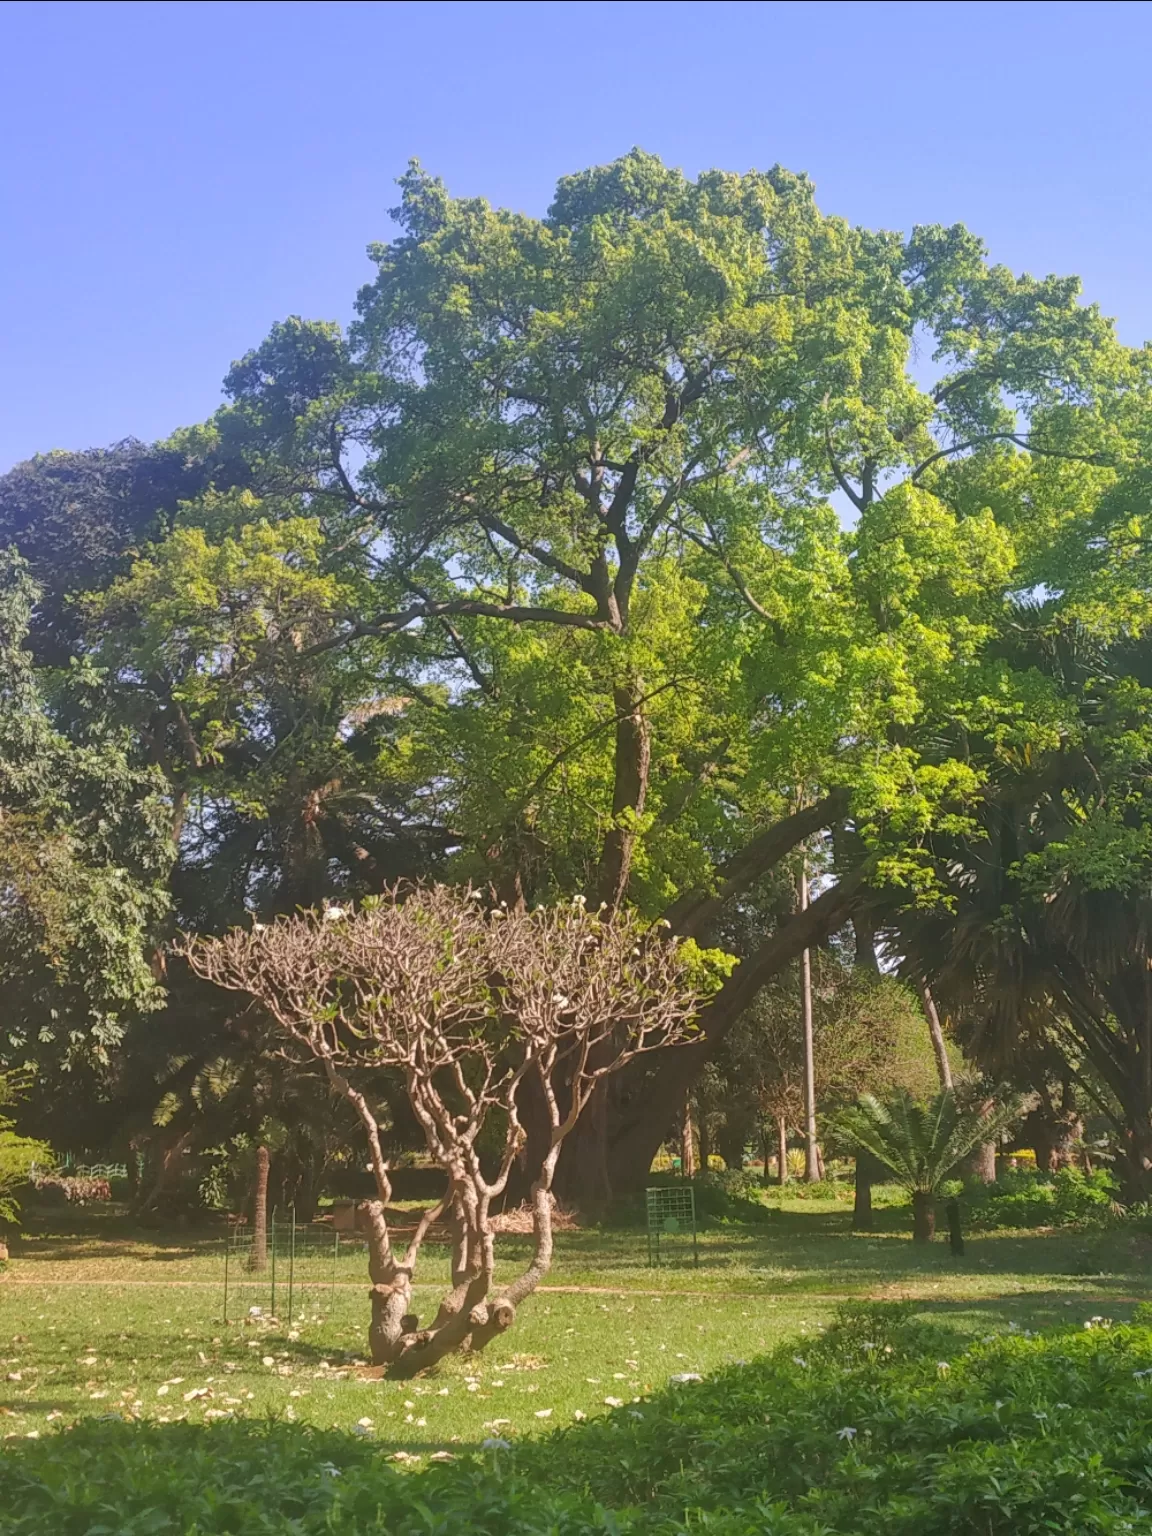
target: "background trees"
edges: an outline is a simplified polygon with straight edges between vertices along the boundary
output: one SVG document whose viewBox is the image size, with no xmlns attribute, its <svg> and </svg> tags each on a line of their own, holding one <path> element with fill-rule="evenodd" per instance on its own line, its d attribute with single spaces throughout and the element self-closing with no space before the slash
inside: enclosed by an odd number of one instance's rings
<svg viewBox="0 0 1152 1536">
<path fill-rule="evenodd" d="M 259 1028 L 173 963 L 160 996 L 143 979 L 172 925 L 219 933 L 238 920 L 377 893 L 399 879 L 471 880 L 511 905 L 575 897 L 638 913 L 729 957 L 701 1013 L 698 1044 L 636 1061 L 605 1084 L 557 1169 L 558 1188 L 580 1198 L 639 1183 L 692 1088 L 747 1050 L 735 1035 L 767 987 L 784 991 L 797 956 L 856 921 L 864 961 L 875 933 L 915 987 L 928 980 L 978 1056 L 1028 1075 L 1024 1046 L 1043 1037 L 1044 1081 L 1103 1091 L 1133 1147 L 1152 1146 L 1152 1098 L 1121 1104 L 1143 1078 L 1142 919 L 1143 644 L 1147 629 L 1147 358 L 1122 348 L 1070 279 L 1013 277 L 961 227 L 877 233 L 823 214 L 806 179 L 783 172 L 686 177 L 639 152 L 563 180 L 543 220 L 456 198 L 415 165 L 402 180 L 398 238 L 377 248 L 352 332 L 292 318 L 232 368 L 218 417 L 161 445 L 47 456 L 0 480 L 0 534 L 21 550 L 40 586 L 27 641 L 54 732 L 78 752 L 94 718 L 119 751 L 133 816 L 164 823 L 167 898 L 117 930 L 139 962 L 119 1054 L 95 1055 L 101 1135 L 220 1137 L 219 1103 L 193 1087 L 223 1059 L 239 1070 L 261 1053 Z M 773 896 L 802 843 L 818 872 L 807 912 Z M 1076 977 L 1053 970 L 1056 948 L 1081 955 Z M 36 1057 L 27 1029 L 4 1059 Z M 1004 910 L 1018 912 L 1019 943 L 1004 940 Z"/>
</svg>

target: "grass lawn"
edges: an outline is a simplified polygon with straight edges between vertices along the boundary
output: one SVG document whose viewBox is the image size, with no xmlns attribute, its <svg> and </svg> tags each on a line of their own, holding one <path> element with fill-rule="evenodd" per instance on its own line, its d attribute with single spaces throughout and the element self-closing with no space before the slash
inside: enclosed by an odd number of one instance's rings
<svg viewBox="0 0 1152 1536">
<path fill-rule="evenodd" d="M 79 1212 L 68 1231 L 32 1230 L 14 1249 L 11 1273 L 0 1284 L 0 1434 L 17 1441 L 90 1416 L 115 1415 L 152 1422 L 275 1418 L 358 1432 L 382 1446 L 416 1455 L 476 1444 L 489 1435 L 525 1438 L 660 1391 L 678 1373 L 704 1374 L 793 1338 L 799 1353 L 845 1299 L 909 1299 L 918 1313 L 968 1336 L 1082 1323 L 1095 1314 L 1126 1320 L 1137 1301 L 1152 1300 L 1152 1242 L 1128 1226 L 1088 1233 L 1016 1232 L 972 1237 L 964 1259 L 952 1259 L 945 1241 L 918 1249 L 907 1239 L 907 1211 L 883 1207 L 874 1236 L 852 1236 L 844 1202 L 774 1195 L 777 1210 L 765 1226 L 724 1228 L 701 1235 L 699 1269 L 686 1254 L 656 1269 L 648 1268 L 643 1233 L 589 1230 L 560 1234 L 550 1286 L 527 1303 L 512 1334 L 480 1358 L 451 1361 L 426 1379 L 398 1384 L 363 1379 L 368 1281 L 363 1250 L 347 1244 L 334 1262 L 331 1247 L 293 1267 L 293 1324 L 287 1321 L 287 1275 L 279 1264 L 275 1315 L 268 1278 L 256 1282 L 232 1265 L 228 1321 L 224 1320 L 223 1263 L 219 1236 L 188 1233 L 163 1237 L 127 1231 L 118 1220 Z M 430 1250 L 418 1299 L 431 1307 L 447 1256 Z M 526 1251 L 526 1239 L 508 1236 L 499 1242 L 500 1263 L 515 1267 Z"/>
</svg>

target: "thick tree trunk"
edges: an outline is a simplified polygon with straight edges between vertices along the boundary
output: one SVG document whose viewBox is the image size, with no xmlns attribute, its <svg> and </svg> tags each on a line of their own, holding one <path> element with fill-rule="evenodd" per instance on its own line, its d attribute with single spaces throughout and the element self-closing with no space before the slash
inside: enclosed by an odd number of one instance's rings
<svg viewBox="0 0 1152 1536">
<path fill-rule="evenodd" d="M 984 1183 L 990 1185 L 996 1182 L 996 1160 L 998 1145 L 996 1141 L 988 1141 L 980 1144 L 970 1158 L 970 1167 L 973 1174 Z"/>
<path fill-rule="evenodd" d="M 643 1188 L 654 1157 L 672 1131 L 678 1110 L 708 1059 L 763 986 L 795 960 L 805 948 L 818 943 L 846 920 L 865 883 L 865 871 L 854 871 L 819 896 L 804 912 L 789 919 L 751 956 L 744 960 L 700 1014 L 701 1043 L 656 1053 L 639 1062 L 631 1079 L 628 1070 L 618 1075 L 619 1088 L 635 1087 L 630 1097 L 621 1092 L 622 1112 L 609 1133 L 609 1149 L 614 1187 L 619 1192 L 633 1192 Z M 562 1153 L 565 1192 L 578 1202 L 584 1172 L 573 1154 L 574 1141 L 570 1136 Z"/>
<path fill-rule="evenodd" d="M 920 992 L 928 1025 L 940 1084 L 942 1091 L 951 1092 L 953 1088 L 953 1078 L 944 1035 L 938 1012 L 930 989 L 927 982 L 922 980 L 920 984 Z"/>
<path fill-rule="evenodd" d="M 1071 1083 L 1064 1082 L 1058 1099 L 1050 1084 L 1044 1084 L 1039 1091 L 1039 1102 L 1025 1122 L 1025 1132 L 1030 1131 L 1038 1169 L 1051 1173 L 1074 1163 L 1074 1143 L 1082 1138 L 1084 1129 Z"/>
<path fill-rule="evenodd" d="M 604 840 L 597 883 L 599 899 L 614 911 L 620 904 L 627 888 L 635 842 L 637 820 L 644 812 L 650 768 L 650 732 L 641 701 L 644 692 L 638 679 L 631 684 L 617 687 L 614 692 L 614 703 L 617 716 L 612 814 L 613 824 Z"/>
<path fill-rule="evenodd" d="M 778 1117 L 777 1124 L 777 1185 L 784 1186 L 789 1180 L 788 1160 L 788 1127 L 784 1117 Z"/>
<path fill-rule="evenodd" d="M 935 1205 L 934 1196 L 929 1192 L 917 1190 L 912 1195 L 913 1225 L 913 1240 L 922 1243 L 931 1242 L 935 1235 Z"/>
<path fill-rule="evenodd" d="M 0 1236 L 0 1263 L 6 1263 L 9 1259 L 9 1251 L 7 1241 Z"/>
<path fill-rule="evenodd" d="M 268 1266 L 268 1192 L 270 1165 L 270 1154 L 267 1146 L 261 1145 L 257 1150 L 252 1196 L 252 1244 L 248 1262 L 249 1271 L 256 1273 L 263 1272 Z"/>
</svg>

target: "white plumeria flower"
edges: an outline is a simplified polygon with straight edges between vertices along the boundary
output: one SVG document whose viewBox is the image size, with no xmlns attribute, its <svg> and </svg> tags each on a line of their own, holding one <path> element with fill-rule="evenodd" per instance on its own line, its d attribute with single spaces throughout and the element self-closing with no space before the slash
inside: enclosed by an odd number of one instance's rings
<svg viewBox="0 0 1152 1536">
<path fill-rule="evenodd" d="M 604 1404 L 610 1407 L 615 1408 L 623 1406 L 623 1400 L 612 1396 L 606 1396 L 603 1400 Z"/>
<path fill-rule="evenodd" d="M 946 1361 L 941 1361 L 937 1363 L 937 1369 L 940 1374 L 945 1374 L 949 1372 L 951 1368 L 950 1363 Z"/>
<path fill-rule="evenodd" d="M 576 1421 L 582 1421 L 586 1419 L 586 1413 L 580 1409 L 575 1409 L 573 1416 Z"/>
<path fill-rule="evenodd" d="M 328 906 L 324 912 L 324 917 L 325 921 L 335 921 L 343 919 L 346 915 L 345 909 L 338 906 Z"/>
<path fill-rule="evenodd" d="M 538 1419 L 546 1419 L 551 1417 L 553 1412 L 552 1408 L 537 1410 L 534 1415 Z"/>
<path fill-rule="evenodd" d="M 843 1441 L 851 1442 L 857 1436 L 857 1431 L 855 1427 L 849 1426 L 843 1426 L 837 1432 L 837 1438 Z"/>
<path fill-rule="evenodd" d="M 686 1384 L 703 1381 L 701 1375 L 694 1372 L 685 1372 L 672 1375 L 669 1379 L 672 1384 Z"/>
<path fill-rule="evenodd" d="M 481 1442 L 481 1449 L 495 1451 L 497 1451 L 511 1448 L 511 1443 L 505 1438 L 498 1436 L 490 1436 Z"/>
</svg>

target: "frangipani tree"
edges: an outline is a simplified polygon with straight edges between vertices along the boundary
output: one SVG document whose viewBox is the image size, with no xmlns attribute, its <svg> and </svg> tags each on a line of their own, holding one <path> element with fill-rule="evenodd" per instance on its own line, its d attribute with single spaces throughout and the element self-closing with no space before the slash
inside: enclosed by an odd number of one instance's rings
<svg viewBox="0 0 1152 1536">
<path fill-rule="evenodd" d="M 846 1139 L 876 1157 L 911 1196 L 913 1211 L 913 1239 L 922 1242 L 931 1241 L 935 1230 L 934 1200 L 944 1182 L 979 1143 L 992 1140 L 1020 1118 L 1024 1107 L 1019 1099 L 965 1106 L 950 1089 L 939 1094 L 928 1104 L 920 1104 L 905 1092 L 883 1103 L 871 1094 L 862 1094 L 854 1107 L 842 1113 L 837 1126 Z"/>
<path fill-rule="evenodd" d="M 511 1326 L 518 1308 L 549 1271 L 552 1253 L 552 1182 L 560 1150 L 599 1082 L 645 1051 L 691 1039 L 698 1000 L 685 950 L 629 914 L 590 913 L 582 900 L 554 907 L 488 909 L 474 891 L 429 885 L 347 912 L 335 907 L 188 943 L 183 949 L 196 972 L 226 988 L 248 993 L 267 1009 L 282 1031 L 283 1051 L 300 1063 L 319 1062 L 331 1085 L 356 1111 L 367 1141 L 377 1195 L 357 1213 L 369 1243 L 372 1308 L 370 1343 L 372 1360 L 396 1375 L 411 1375 L 459 1349 L 480 1349 Z M 394 1246 L 386 1215 L 392 1187 L 373 1098 L 373 1082 L 385 1069 L 400 1072 L 430 1155 L 447 1173 L 444 1199 L 422 1211 L 404 1249 Z M 545 1115 L 549 1129 L 530 1189 L 535 1248 L 526 1270 L 497 1287 L 491 1213 L 528 1141 L 520 1112 L 530 1082 L 532 1113 Z M 412 1310 L 413 1272 L 431 1224 L 447 1218 L 453 1232 L 452 1284 L 425 1327 Z"/>
</svg>

